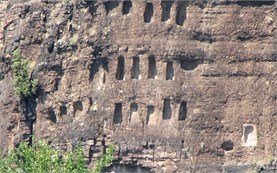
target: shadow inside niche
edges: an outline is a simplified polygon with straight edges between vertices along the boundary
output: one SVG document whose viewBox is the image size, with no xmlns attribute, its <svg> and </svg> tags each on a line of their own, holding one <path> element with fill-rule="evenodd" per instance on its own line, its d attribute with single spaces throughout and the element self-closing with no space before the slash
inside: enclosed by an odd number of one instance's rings
<svg viewBox="0 0 277 173">
<path fill-rule="evenodd" d="M 86 8 L 87 6 L 89 10 L 89 12 L 93 17 L 95 15 L 97 8 L 98 7 L 94 4 L 98 3 L 95 1 L 80 1 L 78 5 L 80 5 L 81 6 L 83 2 Z"/>
<path fill-rule="evenodd" d="M 73 103 L 74 112 L 74 116 L 75 115 L 77 111 L 82 112 L 84 108 L 83 107 L 83 103 L 79 100 Z"/>
<path fill-rule="evenodd" d="M 119 2 L 115 1 L 106 1 L 108 2 L 104 2 L 105 7 L 106 11 L 106 15 L 108 15 L 110 12 L 111 11 L 115 8 L 119 6 Z"/>
<path fill-rule="evenodd" d="M 164 22 L 162 21 L 166 21 L 170 19 L 170 12 L 174 2 L 172 1 L 161 1 L 162 13 L 161 21 Z"/>
<path fill-rule="evenodd" d="M 96 74 L 100 69 L 101 66 L 106 72 L 109 72 L 108 65 L 108 60 L 106 59 L 101 58 L 103 59 L 98 59 L 94 60 L 92 64 L 91 63 L 90 72 L 90 81 L 94 81 L 93 80 Z"/>
<path fill-rule="evenodd" d="M 122 14 L 124 15 L 129 14 L 130 11 L 132 7 L 132 2 L 130 1 L 123 1 Z"/>
<path fill-rule="evenodd" d="M 204 63 L 204 60 L 202 59 L 182 59 L 180 60 L 181 68 L 184 70 L 190 71 L 196 69 L 198 66 L 199 65 Z"/>
<path fill-rule="evenodd" d="M 57 119 L 56 114 L 53 108 L 49 108 L 48 113 L 47 111 L 48 117 L 48 118 L 51 122 L 56 123 L 57 123 Z"/>
<path fill-rule="evenodd" d="M 226 151 L 230 151 L 234 149 L 234 143 L 230 140 L 226 140 L 228 141 L 223 142 L 220 147 L 221 148 Z"/>
<path fill-rule="evenodd" d="M 259 7 L 264 5 L 268 6 L 273 5 L 275 4 L 275 0 L 258 0 L 260 1 L 256 0 L 252 0 L 248 1 L 237 1 L 236 4 L 242 7 L 246 7 L 250 6 L 255 7 Z"/>
<path fill-rule="evenodd" d="M 154 14 L 154 8 L 153 4 L 148 2 L 145 7 L 144 18 L 144 22 L 146 23 L 150 23 L 152 18 Z"/>
<path fill-rule="evenodd" d="M 185 2 L 181 2 L 181 1 L 177 4 L 176 15 L 176 24 L 182 26 L 183 26 L 184 23 L 186 19 L 187 15 L 186 8 L 187 8 L 187 4 Z"/>
</svg>

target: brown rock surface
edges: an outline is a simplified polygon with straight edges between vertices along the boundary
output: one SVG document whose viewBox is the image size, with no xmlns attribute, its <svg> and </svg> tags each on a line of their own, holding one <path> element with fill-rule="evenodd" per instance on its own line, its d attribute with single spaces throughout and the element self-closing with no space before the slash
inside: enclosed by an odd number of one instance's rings
<svg viewBox="0 0 277 173">
<path fill-rule="evenodd" d="M 0 148 L 4 150 L 16 146 L 19 141 L 28 140 L 32 133 L 37 138 L 43 138 L 64 149 L 69 149 L 78 141 L 82 141 L 88 152 L 98 154 L 111 142 L 115 142 L 120 163 L 141 165 L 151 168 L 157 172 L 208 172 L 257 171 L 257 165 L 268 164 L 277 158 L 277 100 L 277 64 L 276 3 L 272 1 L 196 1 L 174 2 L 153 0 L 148 2 L 140 1 L 124 2 L 120 1 L 42 0 L 11 0 L 0 1 Z M 11 52 L 19 47 L 23 56 L 32 62 L 32 75 L 39 80 L 40 86 L 36 101 L 27 105 L 30 115 L 25 116 L 20 99 L 14 92 L 10 67 Z"/>
</svg>

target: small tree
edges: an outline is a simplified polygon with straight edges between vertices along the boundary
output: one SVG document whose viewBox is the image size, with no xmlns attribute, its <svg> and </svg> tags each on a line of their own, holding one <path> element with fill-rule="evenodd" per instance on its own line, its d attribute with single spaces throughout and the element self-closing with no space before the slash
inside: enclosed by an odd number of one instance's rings
<svg viewBox="0 0 277 173">
<path fill-rule="evenodd" d="M 105 155 L 104 153 L 99 160 L 96 160 L 96 168 L 92 169 L 88 168 L 83 150 L 80 145 L 72 151 L 67 151 L 64 153 L 57 149 L 54 149 L 45 142 L 41 141 L 35 141 L 31 147 L 25 143 L 20 143 L 19 147 L 12 151 L 4 157 L 0 155 L 0 173 L 101 173 L 101 171 L 112 163 L 115 150 L 114 146 L 110 145 Z"/>
<path fill-rule="evenodd" d="M 13 80 L 16 94 L 27 97 L 30 96 L 34 95 L 36 93 L 38 84 L 38 80 L 36 79 L 32 79 L 29 74 L 29 62 L 25 59 L 22 58 L 18 49 L 12 53 L 13 56 L 12 65 L 11 65 L 13 73 Z"/>
<path fill-rule="evenodd" d="M 112 145 L 108 145 L 110 146 L 108 147 L 106 153 L 101 156 L 101 158 L 96 161 L 96 165 L 94 169 L 93 168 L 92 173 L 101 173 L 103 170 L 111 165 L 114 159 L 115 147 L 113 144 Z"/>
</svg>

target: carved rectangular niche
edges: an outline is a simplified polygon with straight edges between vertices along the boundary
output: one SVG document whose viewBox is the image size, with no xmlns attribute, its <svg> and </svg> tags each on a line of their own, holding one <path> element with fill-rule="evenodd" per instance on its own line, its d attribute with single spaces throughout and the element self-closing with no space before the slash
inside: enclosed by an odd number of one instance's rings
<svg viewBox="0 0 277 173">
<path fill-rule="evenodd" d="M 129 13 L 132 7 L 132 2 L 128 0 L 124 1 L 123 0 L 122 13 L 124 15 L 130 14 Z"/>
<path fill-rule="evenodd" d="M 182 101 L 180 105 L 179 112 L 179 116 L 178 120 L 181 121 L 186 119 L 187 117 L 187 102 L 183 101 Z"/>
<path fill-rule="evenodd" d="M 149 60 L 148 69 L 148 79 L 156 79 L 157 77 L 157 73 L 156 60 L 155 56 L 151 55 L 150 57 L 149 55 L 148 62 Z"/>
<path fill-rule="evenodd" d="M 122 122 L 122 115 L 123 117 L 122 112 L 122 103 L 115 103 L 114 115 L 113 120 L 113 124 L 121 124 Z"/>
<path fill-rule="evenodd" d="M 155 109 L 153 105 L 148 105 L 147 107 L 147 111 L 146 124 L 153 124 L 151 122 L 153 121 L 150 121 L 154 118 L 152 117 L 154 113 Z"/>
<path fill-rule="evenodd" d="M 197 68 L 199 65 L 204 63 L 204 60 L 200 59 L 186 59 L 184 58 L 180 60 L 180 64 L 182 69 L 186 71 L 191 71 Z"/>
<path fill-rule="evenodd" d="M 161 1 L 162 13 L 161 20 L 162 22 L 166 21 L 170 19 L 170 13 L 172 6 L 174 2 L 172 1 L 168 1 L 169 0 L 165 1 Z"/>
<path fill-rule="evenodd" d="M 76 101 L 73 103 L 74 115 L 75 116 L 77 117 L 83 110 L 83 103 L 79 100 L 77 101 Z"/>
<path fill-rule="evenodd" d="M 131 102 L 130 109 L 130 120 L 131 124 L 139 123 L 140 121 L 140 119 L 138 109 L 138 104 L 134 102 L 132 104 Z"/>
<path fill-rule="evenodd" d="M 174 71 L 173 62 L 167 62 L 166 69 L 166 80 L 174 80 Z"/>
<path fill-rule="evenodd" d="M 140 61 L 139 57 L 133 57 L 133 62 L 131 70 L 131 78 L 134 79 L 139 79 L 140 77 Z"/>
<path fill-rule="evenodd" d="M 67 109 L 66 105 L 61 105 L 59 109 L 60 110 L 60 114 L 61 116 L 66 115 L 67 115 Z"/>
<path fill-rule="evenodd" d="M 118 80 L 122 80 L 124 79 L 125 67 L 125 61 L 123 56 L 119 56 L 118 59 L 117 69 L 116 74 L 116 79 Z"/>
<path fill-rule="evenodd" d="M 171 100 L 169 98 L 165 98 L 167 99 L 164 99 L 163 110 L 163 118 L 164 120 L 171 119 L 172 112 L 171 107 Z"/>
<path fill-rule="evenodd" d="M 187 15 L 187 2 L 179 1 L 177 5 L 176 12 L 176 24 L 181 26 L 183 25 Z"/>
<path fill-rule="evenodd" d="M 242 140 L 243 144 L 241 145 L 249 147 L 254 146 L 258 145 L 257 144 L 257 134 L 256 125 L 250 124 L 244 124 L 243 127 L 243 135 Z"/>
<path fill-rule="evenodd" d="M 107 15 L 114 9 L 119 6 L 119 2 L 117 1 L 107 1 L 103 3 L 105 4 L 104 5 L 106 10 L 106 15 Z"/>
<path fill-rule="evenodd" d="M 146 3 L 144 15 L 144 22 L 146 23 L 150 23 L 154 13 L 154 9 L 153 4 L 149 2 L 150 3 Z"/>
</svg>

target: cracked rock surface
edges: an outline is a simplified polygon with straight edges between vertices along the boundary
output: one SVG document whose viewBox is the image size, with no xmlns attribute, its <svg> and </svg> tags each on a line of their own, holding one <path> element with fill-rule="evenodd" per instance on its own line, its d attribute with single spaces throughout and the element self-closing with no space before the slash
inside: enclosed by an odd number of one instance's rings
<svg viewBox="0 0 277 173">
<path fill-rule="evenodd" d="M 209 0 L 205 1 L 136 1 L 42 0 L 1 0 L 0 5 L 0 148 L 4 151 L 17 146 L 19 142 L 28 140 L 32 134 L 37 138 L 49 140 L 54 146 L 68 151 L 80 140 L 89 159 L 97 157 L 112 141 L 117 146 L 116 159 L 118 164 L 140 165 L 158 172 L 257 172 L 262 168 L 266 170 L 277 170 L 274 166 L 277 156 L 277 57 L 276 2 L 270 1 Z M 29 60 L 32 77 L 39 79 L 39 90 L 34 101 L 26 105 L 32 116 L 26 116 L 20 98 L 14 93 L 11 68 L 12 51 L 18 48 L 21 50 L 23 57 Z"/>
</svg>

